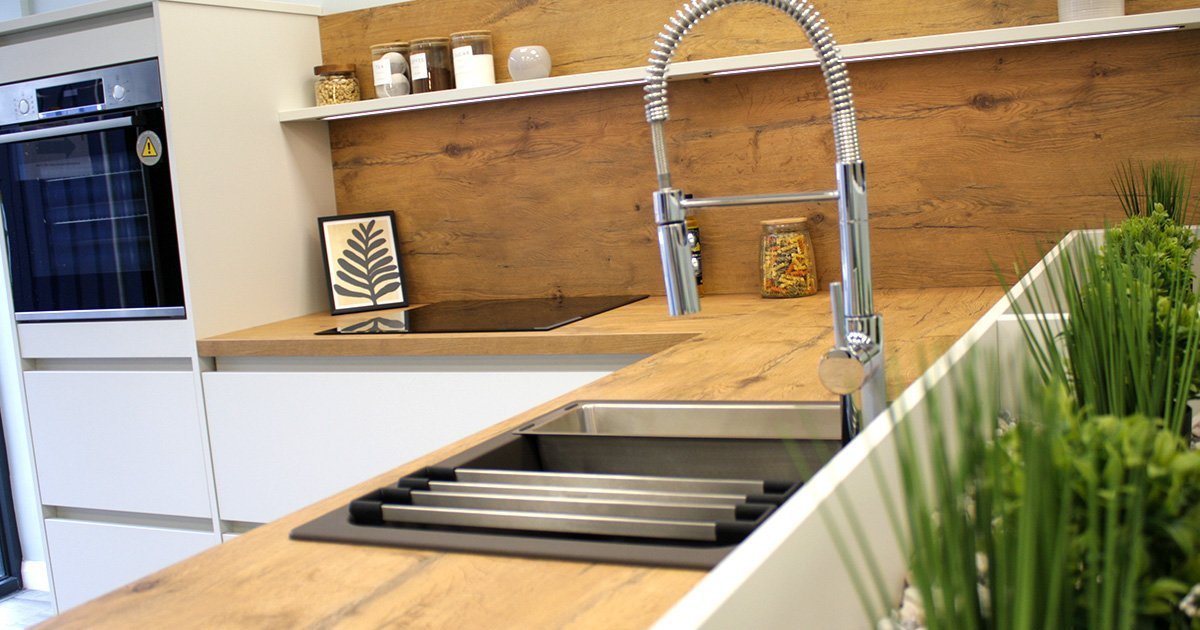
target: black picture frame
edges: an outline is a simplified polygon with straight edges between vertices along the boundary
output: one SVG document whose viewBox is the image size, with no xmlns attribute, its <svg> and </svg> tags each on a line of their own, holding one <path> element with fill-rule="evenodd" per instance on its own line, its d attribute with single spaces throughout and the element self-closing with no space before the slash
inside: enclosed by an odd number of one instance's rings
<svg viewBox="0 0 1200 630">
<path fill-rule="evenodd" d="M 405 278 L 399 254 L 398 239 L 394 214 L 388 211 L 341 215 L 318 218 L 323 264 L 331 314 L 336 315 L 408 306 Z"/>
</svg>

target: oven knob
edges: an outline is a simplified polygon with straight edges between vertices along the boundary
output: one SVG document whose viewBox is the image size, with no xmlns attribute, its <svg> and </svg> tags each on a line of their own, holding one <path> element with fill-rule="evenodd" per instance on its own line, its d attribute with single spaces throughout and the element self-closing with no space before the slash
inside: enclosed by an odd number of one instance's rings
<svg viewBox="0 0 1200 630">
<path fill-rule="evenodd" d="M 17 106 L 18 113 L 22 115 L 28 114 L 31 108 L 30 102 L 26 99 L 19 99 Z"/>
<path fill-rule="evenodd" d="M 126 88 L 119 84 L 113 86 L 111 94 L 114 100 L 121 100 L 125 97 L 126 93 Z"/>
</svg>

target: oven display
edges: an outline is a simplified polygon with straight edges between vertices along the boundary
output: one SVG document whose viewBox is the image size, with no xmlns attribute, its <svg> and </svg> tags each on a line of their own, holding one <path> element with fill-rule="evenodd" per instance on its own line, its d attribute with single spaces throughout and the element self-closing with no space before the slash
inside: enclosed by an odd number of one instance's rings
<svg viewBox="0 0 1200 630">
<path fill-rule="evenodd" d="M 83 109 L 97 110 L 104 101 L 104 90 L 102 78 L 97 79 L 43 88 L 36 90 L 38 111 L 42 117 L 66 115 L 79 112 Z"/>
</svg>

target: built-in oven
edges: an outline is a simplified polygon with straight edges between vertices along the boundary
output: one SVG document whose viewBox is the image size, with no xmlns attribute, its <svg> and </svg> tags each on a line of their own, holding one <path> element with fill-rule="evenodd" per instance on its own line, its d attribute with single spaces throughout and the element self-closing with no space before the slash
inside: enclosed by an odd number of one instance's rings
<svg viewBox="0 0 1200 630">
<path fill-rule="evenodd" d="M 171 186 L 158 60 L 147 60 L 0 86 L 0 203 L 3 209 L 16 318 L 22 322 L 185 317 L 181 268 Z"/>
</svg>

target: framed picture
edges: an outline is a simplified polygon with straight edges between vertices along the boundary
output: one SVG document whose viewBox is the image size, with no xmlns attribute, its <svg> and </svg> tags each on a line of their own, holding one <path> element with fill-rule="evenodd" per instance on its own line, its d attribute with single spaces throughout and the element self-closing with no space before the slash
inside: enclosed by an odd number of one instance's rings
<svg viewBox="0 0 1200 630">
<path fill-rule="evenodd" d="M 397 246 L 398 239 L 392 212 L 385 212 L 345 215 L 318 218 L 325 271 L 332 314 L 339 314 L 408 306 Z"/>
</svg>

